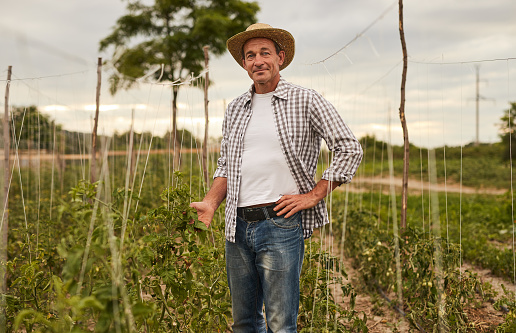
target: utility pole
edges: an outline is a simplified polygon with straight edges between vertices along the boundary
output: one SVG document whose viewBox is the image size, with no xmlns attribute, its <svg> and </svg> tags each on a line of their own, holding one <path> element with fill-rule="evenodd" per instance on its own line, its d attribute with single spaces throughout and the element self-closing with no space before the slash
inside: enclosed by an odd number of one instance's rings
<svg viewBox="0 0 516 333">
<path fill-rule="evenodd" d="M 476 95 L 475 99 L 476 103 L 476 129 L 475 146 L 477 146 L 480 144 L 479 135 L 479 102 L 482 98 L 482 100 L 486 100 L 489 98 L 486 98 L 480 95 L 479 90 L 479 85 L 480 81 L 479 70 L 480 66 L 476 64 L 475 69 L 476 67 Z"/>
<path fill-rule="evenodd" d="M 479 144 L 479 102 L 480 98 L 479 89 L 479 65 L 474 66 L 476 67 L 476 134 L 475 145 L 478 146 Z"/>
</svg>

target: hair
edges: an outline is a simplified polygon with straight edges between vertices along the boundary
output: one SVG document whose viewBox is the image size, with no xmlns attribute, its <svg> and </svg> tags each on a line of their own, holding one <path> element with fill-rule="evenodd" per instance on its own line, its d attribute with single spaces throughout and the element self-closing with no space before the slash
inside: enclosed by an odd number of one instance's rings
<svg viewBox="0 0 516 333">
<path fill-rule="evenodd" d="M 275 41 L 271 39 L 267 38 L 273 42 L 277 55 L 281 50 L 282 52 L 282 49 L 279 44 Z M 243 60 L 245 59 L 244 48 L 244 47 L 247 42 L 247 41 L 242 45 L 241 54 Z M 266 38 L 265 36 L 264 38 Z"/>
</svg>

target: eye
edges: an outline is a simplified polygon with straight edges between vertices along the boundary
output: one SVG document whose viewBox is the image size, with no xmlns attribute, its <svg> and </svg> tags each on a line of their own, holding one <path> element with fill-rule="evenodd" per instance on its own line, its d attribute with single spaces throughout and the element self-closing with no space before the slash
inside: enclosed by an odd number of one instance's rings
<svg viewBox="0 0 516 333">
<path fill-rule="evenodd" d="M 250 60 L 254 58 L 254 54 L 247 54 L 246 59 Z"/>
</svg>

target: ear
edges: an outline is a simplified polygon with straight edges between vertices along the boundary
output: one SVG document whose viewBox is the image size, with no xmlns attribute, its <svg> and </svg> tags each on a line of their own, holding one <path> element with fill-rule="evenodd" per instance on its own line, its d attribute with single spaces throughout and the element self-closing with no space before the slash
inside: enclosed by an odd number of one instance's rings
<svg viewBox="0 0 516 333">
<path fill-rule="evenodd" d="M 278 54 L 279 58 L 280 57 L 279 63 L 280 67 L 284 62 L 285 58 L 285 53 L 282 49 Z"/>
<path fill-rule="evenodd" d="M 243 57 L 242 62 L 242 67 L 247 70 L 245 59 Z"/>
</svg>

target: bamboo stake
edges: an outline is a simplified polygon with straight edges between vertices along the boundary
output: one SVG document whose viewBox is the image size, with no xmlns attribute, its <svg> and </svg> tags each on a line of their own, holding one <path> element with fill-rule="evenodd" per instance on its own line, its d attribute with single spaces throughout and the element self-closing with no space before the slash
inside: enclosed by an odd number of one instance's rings
<svg viewBox="0 0 516 333">
<path fill-rule="evenodd" d="M 177 99 L 179 88 L 177 85 L 172 85 L 172 112 L 173 122 L 172 127 L 173 145 L 173 172 L 178 171 L 180 167 L 181 160 L 180 159 L 180 155 L 181 143 L 178 137 L 177 124 Z M 170 175 L 171 183 L 173 187 L 173 175 Z"/>
<path fill-rule="evenodd" d="M 407 52 L 403 24 L 403 0 L 399 0 L 399 31 L 403 54 L 403 68 L 401 86 L 401 98 L 399 111 L 399 115 L 403 131 L 404 141 L 404 163 L 403 170 L 402 193 L 402 204 L 400 218 L 400 226 L 403 231 L 406 227 L 407 204 L 408 200 L 408 182 L 409 160 L 409 144 L 408 131 L 405 114 L 405 88 L 407 73 Z"/>
<path fill-rule="evenodd" d="M 129 143 L 127 157 L 127 168 L 126 173 L 125 188 L 124 203 L 123 212 L 122 229 L 120 239 L 120 247 L 123 247 L 126 229 L 128 216 L 129 216 L 130 203 L 131 201 L 129 197 L 130 183 L 133 178 L 134 168 L 134 155 L 133 151 L 134 149 L 133 145 L 134 139 L 134 109 L 132 109 L 130 134 L 129 135 Z"/>
<path fill-rule="evenodd" d="M 132 180 L 134 176 L 136 157 L 135 159 L 134 140 L 134 107 L 131 111 L 131 123 L 129 139 L 129 152 L 128 154 L 130 170 L 129 177 Z"/>
<path fill-rule="evenodd" d="M 90 180 L 93 184 L 96 180 L 96 162 L 97 140 L 97 133 L 99 113 L 100 101 L 101 82 L 101 78 L 102 58 L 98 57 L 97 77 L 96 100 L 96 107 L 92 137 L 92 149 L 91 168 L 90 173 L 91 171 Z"/>
<path fill-rule="evenodd" d="M 208 134 L 209 119 L 208 104 L 209 102 L 208 97 L 209 75 L 209 71 L 206 71 L 204 91 L 204 96 L 205 118 L 205 123 L 204 140 L 202 150 L 202 163 L 204 175 L 204 179 L 206 184 L 206 188 L 210 188 L 210 182 L 208 170 L 207 156 Z M 209 46 L 203 46 L 205 61 L 205 69 L 209 69 L 209 56 L 208 54 Z"/>
<path fill-rule="evenodd" d="M 439 202 L 437 190 L 430 190 L 430 201 L 431 205 L 430 214 L 430 226 L 429 230 L 434 237 L 434 267 L 436 295 L 437 299 L 435 303 L 437 310 L 438 320 L 436 330 L 440 332 L 446 332 L 447 330 L 446 320 L 445 296 L 443 292 L 444 285 L 443 262 L 442 257 L 441 228 L 440 223 Z M 430 185 L 437 185 L 435 148 L 428 151 L 429 155 L 428 165 L 429 173 L 429 181 Z"/>
<path fill-rule="evenodd" d="M 10 167 L 9 161 L 10 149 L 10 140 L 9 107 L 9 92 L 12 70 L 12 66 L 8 66 L 8 71 L 6 88 L 5 93 L 5 111 L 3 120 L 4 166 L 2 169 L 4 173 L 3 182 L 4 180 L 3 203 L 3 213 L 1 221 L 2 222 L 0 230 L 1 233 L 0 242 L 0 333 L 5 333 L 7 324 L 5 311 L 6 307 L 6 300 L 4 295 L 6 294 L 6 272 L 7 256 L 8 234 L 8 202 Z"/>
<path fill-rule="evenodd" d="M 59 153 L 58 157 L 60 173 L 61 177 L 60 182 L 60 189 L 61 193 L 64 193 L 64 179 L 66 164 L 66 160 L 62 157 L 64 157 L 66 153 L 65 148 L 65 135 L 62 130 L 61 132 L 60 130 L 60 142 Z"/>
</svg>

